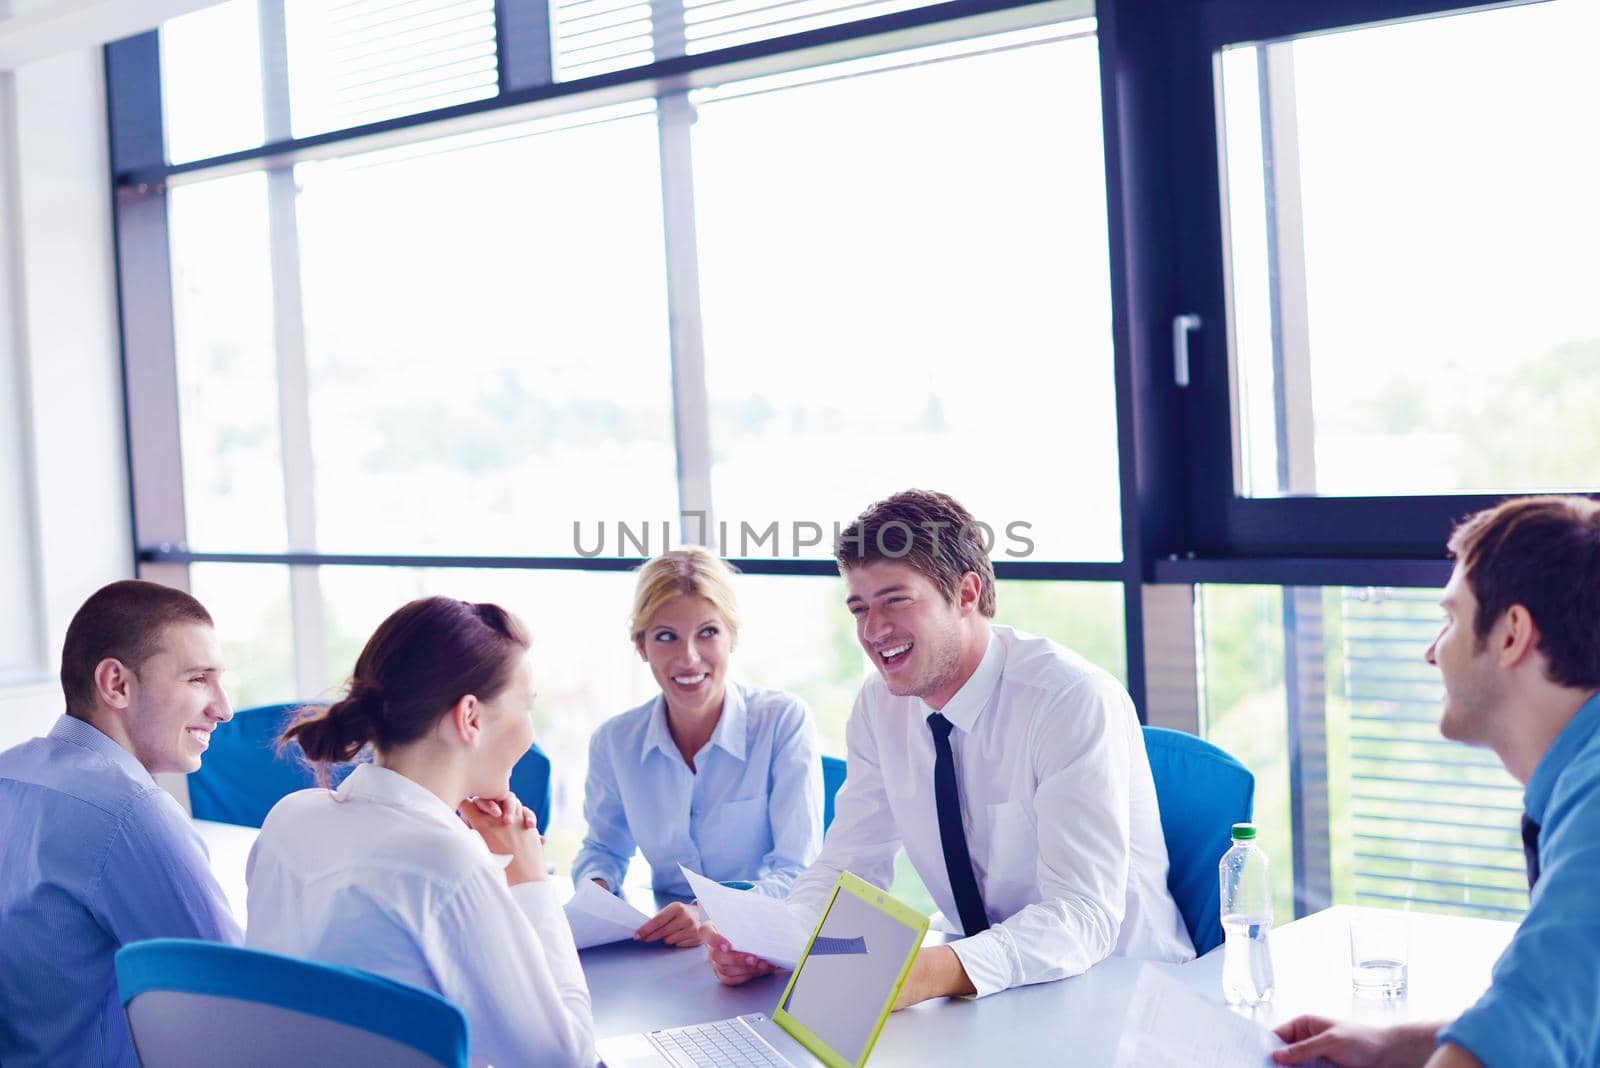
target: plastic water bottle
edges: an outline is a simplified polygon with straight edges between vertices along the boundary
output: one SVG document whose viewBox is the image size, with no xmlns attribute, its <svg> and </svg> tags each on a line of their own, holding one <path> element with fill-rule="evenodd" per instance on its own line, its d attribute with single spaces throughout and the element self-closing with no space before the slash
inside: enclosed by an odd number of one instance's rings
<svg viewBox="0 0 1600 1068">
<path fill-rule="evenodd" d="M 1269 938 L 1272 921 L 1272 900 L 1268 858 L 1255 844 L 1256 827 L 1249 823 L 1233 824 L 1232 835 L 1233 844 L 1219 863 L 1220 908 L 1225 940 L 1222 982 L 1224 995 L 1229 1004 L 1254 1005 L 1271 999 L 1275 985 Z"/>
</svg>

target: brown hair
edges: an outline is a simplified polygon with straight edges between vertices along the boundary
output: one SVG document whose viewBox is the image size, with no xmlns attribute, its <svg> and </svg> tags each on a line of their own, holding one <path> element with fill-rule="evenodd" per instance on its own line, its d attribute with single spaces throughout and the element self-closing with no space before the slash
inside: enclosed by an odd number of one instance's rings
<svg viewBox="0 0 1600 1068">
<path fill-rule="evenodd" d="M 515 616 L 495 604 L 473 603 L 437 596 L 411 601 L 382 621 L 359 655 L 344 698 L 328 707 L 304 709 L 280 737 L 280 746 L 297 742 L 325 784 L 328 764 L 352 760 L 369 744 L 381 751 L 404 746 L 423 737 L 446 711 L 469 693 L 486 702 L 495 699 L 509 684 L 517 662 L 531 645 L 524 627 Z"/>
<path fill-rule="evenodd" d="M 1520 604 L 1528 611 L 1539 632 L 1538 650 L 1546 657 L 1548 678 L 1559 685 L 1578 688 L 1600 688 L 1600 504 L 1585 497 L 1541 496 L 1511 500 L 1466 518 L 1453 532 L 1447 547 L 1460 563 L 1466 581 L 1477 602 L 1475 633 L 1480 650 L 1486 642 L 1491 629 L 1510 607 Z"/>
<path fill-rule="evenodd" d="M 980 579 L 979 612 L 993 618 L 996 607 L 995 576 L 981 524 L 955 499 L 943 493 L 914 489 L 901 492 L 873 504 L 840 533 L 835 544 L 835 558 L 841 570 L 885 560 L 905 563 L 932 580 L 950 604 L 955 602 L 961 577 L 972 572 Z"/>
<path fill-rule="evenodd" d="M 679 596 L 695 596 L 707 600 L 723 619 L 731 637 L 737 636 L 740 620 L 732 584 L 733 568 L 707 549 L 696 545 L 659 555 L 639 567 L 635 594 L 629 626 L 630 636 L 639 652 L 643 653 L 643 636 L 650 619 L 667 602 Z"/>
<path fill-rule="evenodd" d="M 213 626 L 213 619 L 202 604 L 186 592 L 150 581 L 122 580 L 104 586 L 89 597 L 70 621 L 63 645 L 60 676 L 67 712 L 77 718 L 87 720 L 96 705 L 95 670 L 106 658 L 119 661 L 137 676 L 145 662 L 160 651 L 167 626 L 189 623 Z"/>
</svg>

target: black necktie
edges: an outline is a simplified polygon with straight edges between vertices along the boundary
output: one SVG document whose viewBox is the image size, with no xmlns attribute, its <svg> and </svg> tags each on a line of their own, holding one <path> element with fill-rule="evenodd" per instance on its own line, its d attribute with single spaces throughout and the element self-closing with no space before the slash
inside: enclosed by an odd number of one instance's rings
<svg viewBox="0 0 1600 1068">
<path fill-rule="evenodd" d="M 1524 813 L 1521 823 L 1521 833 L 1529 891 L 1531 892 L 1539 877 L 1540 869 L 1538 851 L 1538 838 L 1540 826 Z"/>
<path fill-rule="evenodd" d="M 959 791 L 949 737 L 953 725 L 937 711 L 928 717 L 935 747 L 934 788 L 941 843 L 951 887 L 965 935 L 972 936 L 988 929 L 989 925 L 973 870 L 962 822 Z"/>
</svg>

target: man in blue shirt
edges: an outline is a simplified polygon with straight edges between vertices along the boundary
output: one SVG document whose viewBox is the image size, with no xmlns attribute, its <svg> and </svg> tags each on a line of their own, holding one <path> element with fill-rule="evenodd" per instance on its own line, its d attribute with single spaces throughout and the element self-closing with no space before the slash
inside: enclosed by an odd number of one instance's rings
<svg viewBox="0 0 1600 1068">
<path fill-rule="evenodd" d="M 209 866 L 205 848 L 179 804 L 156 784 L 153 773 L 196 771 L 215 727 L 233 714 L 220 684 L 221 656 L 210 616 L 201 604 L 184 592 L 147 582 L 123 580 L 91 595 L 68 626 L 60 669 L 67 710 L 49 733 L 0 754 L 0 1063 L 9 1068 L 40 1066 L 138 1066 L 116 988 L 112 959 L 120 945 L 156 937 L 188 937 L 239 943 L 242 936 Z"/>
<path fill-rule="evenodd" d="M 1532 903 L 1526 917 L 1493 969 L 1491 988 L 1454 1022 L 1373 1028 L 1303 1016 L 1277 1029 L 1289 1045 L 1273 1054 L 1278 1063 L 1301 1064 L 1322 1056 L 1339 1066 L 1509 1067 L 1516 1065 L 1600 1066 L 1600 846 L 1600 504 L 1584 498 L 1539 497 L 1511 501 L 1467 519 L 1453 534 L 1449 546 L 1457 564 L 1441 600 L 1446 621 L 1426 656 L 1440 670 L 1446 693 L 1440 733 L 1452 739 L 1493 749 L 1511 774 L 1526 785 L 1522 831 Z"/>
</svg>

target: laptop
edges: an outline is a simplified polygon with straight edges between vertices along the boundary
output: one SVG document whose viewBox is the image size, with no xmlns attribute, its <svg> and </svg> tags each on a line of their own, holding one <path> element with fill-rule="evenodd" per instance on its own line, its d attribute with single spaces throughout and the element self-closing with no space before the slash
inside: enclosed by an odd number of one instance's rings
<svg viewBox="0 0 1600 1068">
<path fill-rule="evenodd" d="M 601 1040 L 596 1048 L 606 1068 L 783 1068 L 806 1068 L 820 1062 L 832 1068 L 859 1068 L 865 1064 L 927 932 L 929 918 L 847 871 L 839 877 L 817 926 L 773 1013 L 752 1014 L 710 1023 Z"/>
</svg>

